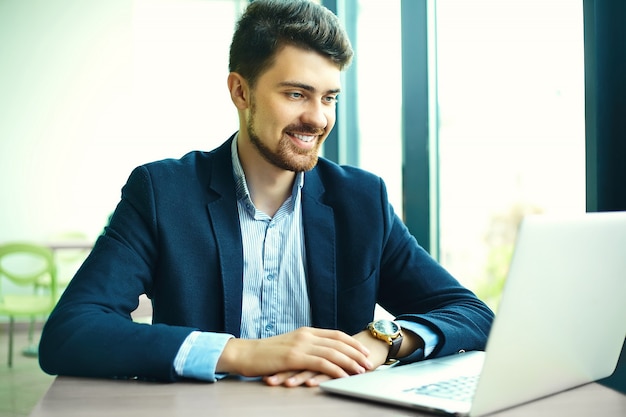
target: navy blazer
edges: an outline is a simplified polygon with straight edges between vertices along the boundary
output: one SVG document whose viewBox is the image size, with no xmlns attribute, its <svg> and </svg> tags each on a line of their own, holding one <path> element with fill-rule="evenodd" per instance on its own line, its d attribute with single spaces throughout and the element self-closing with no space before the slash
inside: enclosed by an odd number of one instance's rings
<svg viewBox="0 0 626 417">
<path fill-rule="evenodd" d="M 243 266 L 243 253 L 230 148 L 233 137 L 212 152 L 191 152 L 180 159 L 155 162 L 136 168 L 123 188 L 121 199 L 104 232 L 98 239 L 91 253 L 72 281 L 45 325 L 40 344 L 40 365 L 50 374 L 102 377 L 138 377 L 162 380 L 176 380 L 172 362 L 186 336 L 194 330 L 240 334 Z M 354 167 L 340 166 L 320 157 L 317 167 L 306 173 L 302 195 L 302 211 L 305 234 L 307 283 L 314 327 L 341 329 L 350 335 L 361 331 L 372 318 L 376 302 L 399 318 L 423 323 L 438 333 L 441 340 L 433 356 L 450 354 L 459 350 L 483 349 L 493 317 L 491 310 L 459 283 L 421 248 L 389 204 L 384 183 L 379 177 Z M 153 325 L 133 323 L 129 314 L 138 306 L 138 295 L 148 294 L 153 303 Z"/>
</svg>

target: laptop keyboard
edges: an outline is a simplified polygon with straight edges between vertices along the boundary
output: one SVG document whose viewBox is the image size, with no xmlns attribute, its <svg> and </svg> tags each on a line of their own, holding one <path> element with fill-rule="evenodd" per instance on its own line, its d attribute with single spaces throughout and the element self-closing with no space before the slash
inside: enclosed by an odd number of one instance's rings
<svg viewBox="0 0 626 417">
<path fill-rule="evenodd" d="M 472 376 L 463 376 L 441 381 L 435 383 L 423 385 L 415 388 L 406 389 L 405 392 L 412 392 L 417 394 L 433 396 L 441 398 L 450 399 L 458 401 L 470 401 L 473 397 L 478 380 L 478 375 Z"/>
</svg>

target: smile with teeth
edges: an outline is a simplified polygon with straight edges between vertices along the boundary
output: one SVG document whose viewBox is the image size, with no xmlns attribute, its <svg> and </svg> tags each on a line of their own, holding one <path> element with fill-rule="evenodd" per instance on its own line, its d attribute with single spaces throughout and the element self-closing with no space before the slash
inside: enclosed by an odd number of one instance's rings
<svg viewBox="0 0 626 417">
<path fill-rule="evenodd" d="M 292 136 L 304 142 L 310 142 L 314 140 L 317 136 L 315 135 L 306 135 L 302 134 L 292 133 Z"/>
</svg>

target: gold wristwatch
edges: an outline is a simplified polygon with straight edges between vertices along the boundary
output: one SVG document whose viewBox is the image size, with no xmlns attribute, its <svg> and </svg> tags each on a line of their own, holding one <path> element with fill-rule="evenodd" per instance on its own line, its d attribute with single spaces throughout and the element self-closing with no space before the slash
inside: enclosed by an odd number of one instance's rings
<svg viewBox="0 0 626 417">
<path fill-rule="evenodd" d="M 367 328 L 374 337 L 384 341 L 389 344 L 389 352 L 385 364 L 387 365 L 396 362 L 403 338 L 401 327 L 394 321 L 383 319 L 379 319 L 368 324 Z"/>
</svg>

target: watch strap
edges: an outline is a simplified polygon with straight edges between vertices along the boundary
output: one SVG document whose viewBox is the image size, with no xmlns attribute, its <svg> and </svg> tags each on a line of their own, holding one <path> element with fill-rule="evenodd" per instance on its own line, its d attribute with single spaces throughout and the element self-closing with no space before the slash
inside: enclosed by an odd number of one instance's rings
<svg viewBox="0 0 626 417">
<path fill-rule="evenodd" d="M 401 334 L 396 337 L 396 338 L 391 340 L 391 344 L 389 350 L 385 363 L 387 365 L 391 364 L 397 361 L 398 355 L 403 339 L 403 335 Z"/>
</svg>

